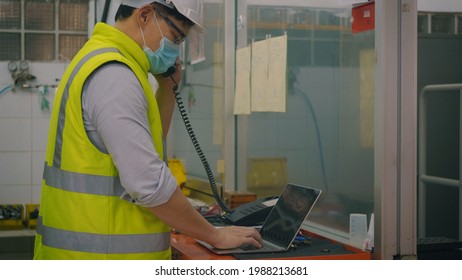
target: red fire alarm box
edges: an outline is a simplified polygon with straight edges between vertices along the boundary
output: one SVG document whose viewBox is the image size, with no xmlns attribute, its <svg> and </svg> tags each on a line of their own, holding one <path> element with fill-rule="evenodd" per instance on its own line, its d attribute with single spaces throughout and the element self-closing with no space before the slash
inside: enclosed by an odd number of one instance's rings
<svg viewBox="0 0 462 280">
<path fill-rule="evenodd" d="M 364 3 L 354 4 L 352 10 L 352 33 L 356 33 L 375 29 L 375 1 L 370 1 Z"/>
</svg>

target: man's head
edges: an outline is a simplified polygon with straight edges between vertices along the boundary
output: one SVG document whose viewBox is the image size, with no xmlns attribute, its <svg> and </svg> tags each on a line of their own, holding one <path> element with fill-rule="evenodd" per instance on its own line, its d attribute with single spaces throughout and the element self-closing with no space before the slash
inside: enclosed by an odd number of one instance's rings
<svg viewBox="0 0 462 280">
<path fill-rule="evenodd" d="M 205 32 L 205 28 L 201 25 L 202 0 L 118 0 L 120 5 L 115 17 L 115 21 L 129 17 L 132 14 L 134 9 L 142 7 L 150 3 L 153 7 L 157 7 L 157 9 L 167 15 L 172 16 L 176 19 L 183 21 L 186 25 L 195 27 L 199 32 Z"/>
<path fill-rule="evenodd" d="M 120 3 L 115 20 L 115 27 L 126 34 L 139 44 L 144 51 L 150 63 L 150 67 L 149 72 L 155 75 L 170 72 L 170 68 L 175 67 L 180 50 L 179 46 L 186 38 L 191 28 L 194 27 L 200 32 L 205 30 L 199 22 L 201 8 L 201 0 L 116 0 Z"/>
</svg>

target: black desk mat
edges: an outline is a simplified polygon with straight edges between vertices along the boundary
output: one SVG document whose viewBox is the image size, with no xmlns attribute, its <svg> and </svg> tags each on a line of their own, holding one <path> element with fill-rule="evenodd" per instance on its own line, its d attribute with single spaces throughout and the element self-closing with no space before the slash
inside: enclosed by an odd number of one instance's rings
<svg viewBox="0 0 462 280">
<path fill-rule="evenodd" d="M 310 245 L 300 245 L 295 248 L 283 252 L 269 253 L 264 253 L 232 254 L 236 259 L 245 260 L 254 259 L 277 258 L 289 258 L 293 257 L 314 256 L 338 255 L 349 254 L 355 254 L 352 251 L 345 249 L 343 245 L 337 243 L 333 243 L 328 240 L 315 238 L 310 238 Z"/>
</svg>

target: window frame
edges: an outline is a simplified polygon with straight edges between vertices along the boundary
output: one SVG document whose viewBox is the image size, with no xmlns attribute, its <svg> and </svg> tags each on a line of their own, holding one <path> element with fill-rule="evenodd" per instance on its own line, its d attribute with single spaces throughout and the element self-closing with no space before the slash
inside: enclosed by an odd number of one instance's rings
<svg viewBox="0 0 462 280">
<path fill-rule="evenodd" d="M 79 35 L 88 38 L 89 34 L 89 26 L 90 18 L 88 18 L 85 30 L 68 30 L 60 29 L 60 7 L 62 0 L 53 0 L 53 4 L 54 28 L 50 30 L 44 30 L 26 29 L 26 0 L 20 0 L 20 29 L 9 29 L 0 27 L 0 33 L 5 34 L 20 34 L 20 60 L 24 60 L 40 62 L 44 62 L 61 61 L 59 62 L 69 61 L 73 57 L 60 57 L 60 36 L 65 35 Z M 54 41 L 54 51 L 51 60 L 42 60 L 44 59 L 33 60 L 29 58 L 26 59 L 26 39 L 27 35 L 33 35 L 35 34 L 46 34 L 53 35 Z M 90 17 L 92 8 L 91 1 L 85 1 L 88 3 L 87 16 Z M 8 61 L 9 59 L 4 60 L 0 58 L 0 61 Z M 79 49 L 83 46 L 80 46 L 75 49 Z"/>
</svg>

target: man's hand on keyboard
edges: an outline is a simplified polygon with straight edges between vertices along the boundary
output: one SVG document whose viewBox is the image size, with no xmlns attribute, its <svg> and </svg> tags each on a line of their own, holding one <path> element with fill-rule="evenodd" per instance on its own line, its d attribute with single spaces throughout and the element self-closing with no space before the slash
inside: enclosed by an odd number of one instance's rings
<svg viewBox="0 0 462 280">
<path fill-rule="evenodd" d="M 209 243 L 213 246 L 220 249 L 226 249 L 238 247 L 244 244 L 248 244 L 259 248 L 262 246 L 262 241 L 261 236 L 257 230 L 253 228 L 247 227 L 231 226 L 227 226 L 229 227 L 217 228 L 215 236 Z"/>
</svg>

